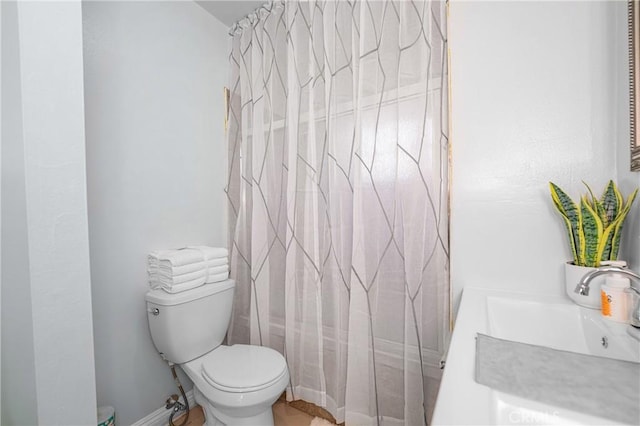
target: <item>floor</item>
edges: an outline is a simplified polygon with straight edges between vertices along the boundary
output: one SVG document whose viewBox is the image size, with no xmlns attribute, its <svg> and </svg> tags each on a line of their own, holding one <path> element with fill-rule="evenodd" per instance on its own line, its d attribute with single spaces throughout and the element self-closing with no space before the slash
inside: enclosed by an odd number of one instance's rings
<svg viewBox="0 0 640 426">
<path fill-rule="evenodd" d="M 274 421 L 275 426 L 309 426 L 315 417 L 296 409 L 292 407 L 287 403 L 283 401 L 278 401 L 273 405 Z M 189 421 L 183 426 L 202 426 L 204 422 L 204 415 L 200 406 L 196 406 L 189 412 Z M 183 418 L 178 418 L 174 420 L 174 424 L 179 425 Z M 315 421 L 318 423 L 325 425 L 330 425 L 333 423 Z"/>
</svg>

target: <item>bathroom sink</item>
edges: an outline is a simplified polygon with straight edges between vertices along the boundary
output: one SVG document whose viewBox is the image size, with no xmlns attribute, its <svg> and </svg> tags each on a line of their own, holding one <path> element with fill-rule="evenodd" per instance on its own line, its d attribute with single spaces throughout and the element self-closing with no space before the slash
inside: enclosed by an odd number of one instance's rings
<svg viewBox="0 0 640 426">
<path fill-rule="evenodd" d="M 627 332 L 628 325 L 610 321 L 602 317 L 599 311 L 581 307 L 571 303 L 553 303 L 524 300 L 516 298 L 498 297 L 490 296 L 486 298 L 488 318 L 488 335 L 502 339 L 548 347 L 555 349 L 629 361 L 640 362 L 640 341 L 634 339 Z"/>
<path fill-rule="evenodd" d="M 640 342 L 631 337 L 626 330 L 629 326 L 604 319 L 598 310 L 588 309 L 565 301 L 559 302 L 525 300 L 520 297 L 504 297 L 488 296 L 486 300 L 488 320 L 488 335 L 502 339 L 584 354 L 636 362 L 640 362 Z M 537 425 L 594 424 L 602 424 L 602 419 L 569 410 L 530 401 L 497 391 L 493 391 L 496 424 L 533 424 Z M 608 420 L 608 424 L 615 424 Z"/>
<path fill-rule="evenodd" d="M 635 362 L 640 362 L 640 342 L 627 333 L 628 325 L 609 321 L 601 317 L 599 311 L 578 306 L 563 296 L 544 296 L 475 288 L 466 288 L 463 295 L 452 338 L 432 421 L 434 425 L 484 424 L 541 425 L 609 425 L 620 424 L 608 419 L 526 399 L 492 389 L 475 381 L 475 340 L 478 333 L 505 340 L 595 356 Z M 637 400 L 640 405 L 640 393 Z"/>
</svg>

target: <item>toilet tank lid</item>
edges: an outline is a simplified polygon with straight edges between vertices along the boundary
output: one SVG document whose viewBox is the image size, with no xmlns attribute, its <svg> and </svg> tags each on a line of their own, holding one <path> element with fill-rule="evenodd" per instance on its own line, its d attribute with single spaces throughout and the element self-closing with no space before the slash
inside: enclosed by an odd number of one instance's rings
<svg viewBox="0 0 640 426">
<path fill-rule="evenodd" d="M 150 290 L 145 296 L 145 300 L 148 302 L 163 306 L 167 306 L 178 305 L 209 296 L 234 287 L 236 281 L 229 279 L 224 281 L 206 284 L 183 292 L 175 293 L 169 293 L 161 289 Z"/>
</svg>

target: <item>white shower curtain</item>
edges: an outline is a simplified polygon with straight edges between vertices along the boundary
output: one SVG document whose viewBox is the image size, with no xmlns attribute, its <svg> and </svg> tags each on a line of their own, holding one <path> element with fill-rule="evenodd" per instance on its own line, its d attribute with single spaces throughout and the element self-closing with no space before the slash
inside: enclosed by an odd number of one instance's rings
<svg viewBox="0 0 640 426">
<path fill-rule="evenodd" d="M 448 343 L 449 327 L 447 166 L 448 162 L 447 70 L 445 2 L 435 1 L 341 1 L 280 1 L 266 5 L 232 28 L 228 189 L 232 278 L 237 280 L 235 308 L 228 342 L 267 345 L 285 354 L 291 375 L 287 399 L 302 399 L 327 408 L 338 420 L 353 424 L 426 424 L 438 384 L 440 360 Z"/>
</svg>

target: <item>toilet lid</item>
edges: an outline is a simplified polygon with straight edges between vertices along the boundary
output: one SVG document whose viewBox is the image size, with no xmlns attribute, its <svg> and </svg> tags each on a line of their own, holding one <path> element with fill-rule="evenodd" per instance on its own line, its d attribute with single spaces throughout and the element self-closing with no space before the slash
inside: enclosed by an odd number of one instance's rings
<svg viewBox="0 0 640 426">
<path fill-rule="evenodd" d="M 256 391 L 267 387 L 287 373 L 287 367 L 284 357 L 279 353 L 271 348 L 249 345 L 234 345 L 232 346 L 221 346 L 208 354 L 202 365 L 202 375 L 209 384 L 218 389 L 229 392 L 237 392 Z"/>
</svg>

